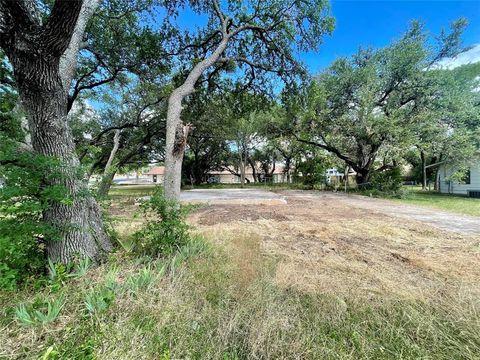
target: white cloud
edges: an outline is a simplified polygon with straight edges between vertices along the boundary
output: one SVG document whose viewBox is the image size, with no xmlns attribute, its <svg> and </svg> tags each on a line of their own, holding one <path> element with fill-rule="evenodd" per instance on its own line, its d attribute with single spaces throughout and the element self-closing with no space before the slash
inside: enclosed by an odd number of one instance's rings
<svg viewBox="0 0 480 360">
<path fill-rule="evenodd" d="M 442 68 L 451 69 L 458 67 L 462 65 L 470 64 L 480 62 L 480 44 L 473 45 L 469 50 L 463 52 L 452 58 L 445 58 L 439 61 L 437 65 Z"/>
</svg>

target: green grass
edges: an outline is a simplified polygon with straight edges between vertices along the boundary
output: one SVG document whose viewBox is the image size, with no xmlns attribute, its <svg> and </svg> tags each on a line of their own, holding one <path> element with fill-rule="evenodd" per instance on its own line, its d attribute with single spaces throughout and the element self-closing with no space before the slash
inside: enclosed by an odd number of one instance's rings
<svg viewBox="0 0 480 360">
<path fill-rule="evenodd" d="M 402 203 L 422 206 L 469 215 L 476 216 L 480 216 L 480 199 L 470 198 L 462 196 L 437 193 L 438 192 L 426 192 L 417 187 L 408 187 L 408 194 L 403 198 L 394 200 Z"/>
<path fill-rule="evenodd" d="M 431 359 L 478 359 L 480 352 L 480 311 L 478 297 L 451 297 L 443 293 L 434 300 L 385 299 L 380 294 L 366 298 L 358 298 L 352 294 L 345 298 L 321 294 L 307 294 L 291 288 L 281 288 L 275 285 L 275 262 L 263 261 L 257 276 L 248 283 L 238 281 L 242 275 L 229 254 L 220 248 L 210 248 L 199 256 L 190 256 L 173 268 L 174 259 L 165 259 L 159 262 L 137 259 L 118 253 L 103 267 L 91 270 L 84 278 L 68 281 L 61 290 L 67 304 L 55 322 L 27 327 L 15 320 L 15 305 L 20 302 L 33 303 L 37 297 L 51 296 L 52 289 L 47 286 L 41 290 L 30 288 L 14 293 L 0 294 L 1 325 L 0 340 L 2 347 L 0 358 L 19 359 L 37 359 L 50 350 L 52 354 L 49 359 L 241 359 Z M 89 311 L 85 301 L 92 302 L 92 293 L 101 301 L 97 311 Z M 148 271 L 148 286 L 136 286 L 130 279 L 137 279 Z"/>
<path fill-rule="evenodd" d="M 109 192 L 109 196 L 115 198 L 133 196 L 137 197 L 151 195 L 154 191 L 157 185 L 122 185 L 112 186 Z"/>
</svg>

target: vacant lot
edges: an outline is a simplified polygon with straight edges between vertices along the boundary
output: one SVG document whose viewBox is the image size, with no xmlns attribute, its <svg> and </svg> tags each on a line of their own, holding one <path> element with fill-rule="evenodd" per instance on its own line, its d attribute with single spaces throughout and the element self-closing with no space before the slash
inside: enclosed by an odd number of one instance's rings
<svg viewBox="0 0 480 360">
<path fill-rule="evenodd" d="M 261 201 L 227 193 L 218 201 L 207 196 L 209 204 L 198 206 L 188 219 L 194 233 L 204 235 L 201 244 L 182 249 L 175 256 L 158 259 L 139 258 L 127 250 L 135 246 L 130 234 L 142 226 L 143 218 L 134 214 L 139 210 L 136 200 L 151 189 L 118 190 L 107 208 L 122 244 L 107 263 L 78 279 L 64 280 L 36 289 L 29 287 L 14 297 L 7 293 L 0 295 L 0 358 L 13 359 L 118 359 L 472 359 L 480 359 L 480 236 L 473 231 L 461 233 L 443 229 L 435 222 L 408 217 L 411 211 L 399 216 L 396 203 L 362 197 L 348 197 L 327 193 L 282 191 L 271 197 L 267 192 Z M 66 302 L 57 321 L 41 325 L 23 326 L 15 316 L 15 310 L 20 302 L 29 306 L 60 297 Z M 93 294 L 99 294 L 103 310 L 91 315 L 85 305 Z"/>
<path fill-rule="evenodd" d="M 278 284 L 284 287 L 292 287 L 309 292 L 339 294 L 359 293 L 363 295 L 380 294 L 391 297 L 419 298 L 434 297 L 439 293 L 460 291 L 464 287 L 476 290 L 480 275 L 480 227 L 473 228 L 465 227 L 466 231 L 460 232 L 453 226 L 444 226 L 442 219 L 460 225 L 462 220 L 470 225 L 471 218 L 448 218 L 448 214 L 431 212 L 430 216 L 420 216 L 415 212 L 416 208 L 396 206 L 391 202 L 361 197 L 348 197 L 329 194 L 321 195 L 301 191 L 291 192 L 283 192 L 287 204 L 259 205 L 222 204 L 209 206 L 198 211 L 191 219 L 198 231 L 214 242 L 234 246 L 241 253 L 255 248 L 255 252 L 277 259 L 275 277 Z M 242 261 L 247 261 L 248 257 L 241 255 Z M 443 227 L 452 231 L 442 231 Z"/>
</svg>

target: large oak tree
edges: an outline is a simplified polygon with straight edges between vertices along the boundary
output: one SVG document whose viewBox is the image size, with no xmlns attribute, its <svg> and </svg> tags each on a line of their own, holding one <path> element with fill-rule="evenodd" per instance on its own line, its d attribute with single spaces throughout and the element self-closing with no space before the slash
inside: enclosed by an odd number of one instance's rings
<svg viewBox="0 0 480 360">
<path fill-rule="evenodd" d="M 113 248 L 103 225 L 99 206 L 89 193 L 85 183 L 79 176 L 79 161 L 75 151 L 74 141 L 67 121 L 69 89 L 77 67 L 77 58 L 87 23 L 98 5 L 99 0 L 56 0 L 48 14 L 41 13 L 37 2 L 32 0 L 2 1 L 0 3 L 0 46 L 5 52 L 13 68 L 20 99 L 27 116 L 33 149 L 36 153 L 57 158 L 63 162 L 62 174 L 54 179 L 55 185 L 64 186 L 69 201 L 53 201 L 43 214 L 44 221 L 58 230 L 61 235 L 57 238 L 46 238 L 47 255 L 55 261 L 68 261 L 77 253 L 96 260 Z"/>
</svg>

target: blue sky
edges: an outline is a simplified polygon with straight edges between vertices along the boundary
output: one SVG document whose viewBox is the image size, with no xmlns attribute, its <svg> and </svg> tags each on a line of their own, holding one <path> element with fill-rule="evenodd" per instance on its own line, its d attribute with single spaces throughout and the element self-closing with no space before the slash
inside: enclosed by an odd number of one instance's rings
<svg viewBox="0 0 480 360">
<path fill-rule="evenodd" d="M 336 19 L 336 29 L 332 35 L 324 38 L 324 43 L 318 53 L 301 54 L 301 57 L 311 71 L 315 73 L 327 66 L 339 56 L 347 56 L 355 53 L 360 46 L 382 47 L 387 45 L 393 40 L 398 38 L 407 28 L 410 21 L 414 19 L 422 20 L 427 30 L 433 34 L 438 34 L 442 28 L 447 27 L 450 22 L 463 16 L 467 18 L 470 24 L 464 33 L 463 40 L 465 46 L 480 43 L 480 0 L 464 1 L 393 1 L 386 0 L 380 1 L 348 0 L 333 0 L 331 4 L 333 14 Z"/>
<path fill-rule="evenodd" d="M 387 46 L 391 41 L 400 37 L 402 33 L 406 31 L 411 21 L 415 19 L 422 21 L 427 31 L 434 35 L 438 34 L 442 28 L 448 28 L 449 23 L 461 17 L 466 17 L 469 21 L 469 25 L 463 36 L 463 42 L 465 46 L 480 44 L 480 0 L 373 0 L 331 0 L 332 13 L 336 20 L 336 28 L 333 35 L 323 37 L 323 44 L 318 52 L 298 54 L 310 71 L 315 74 L 330 64 L 339 56 L 347 56 L 356 52 L 360 46 L 377 48 Z M 184 10 L 177 20 L 181 28 L 191 29 L 204 26 L 207 20 L 206 16 L 199 15 L 190 10 Z"/>
</svg>

